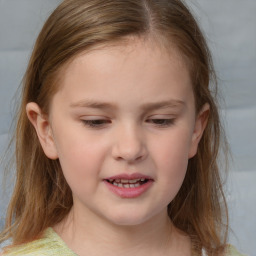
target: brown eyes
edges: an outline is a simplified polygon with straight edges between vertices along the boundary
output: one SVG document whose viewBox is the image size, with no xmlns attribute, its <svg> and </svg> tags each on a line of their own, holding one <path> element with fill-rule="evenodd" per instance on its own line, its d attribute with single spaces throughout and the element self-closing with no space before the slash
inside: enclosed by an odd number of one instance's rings
<svg viewBox="0 0 256 256">
<path fill-rule="evenodd" d="M 103 127 L 108 124 L 112 122 L 108 120 L 102 120 L 98 119 L 100 120 L 82 120 L 82 122 L 83 122 L 85 126 L 87 126 L 91 128 L 99 128 Z"/>
<path fill-rule="evenodd" d="M 170 125 L 174 124 L 174 119 L 149 119 L 148 118 L 147 123 L 151 123 L 157 126 L 165 127 L 172 126 Z"/>
<path fill-rule="evenodd" d="M 95 120 L 82 120 L 83 124 L 88 127 L 91 128 L 103 128 L 107 126 L 107 125 L 112 123 L 111 120 L 103 119 L 97 119 Z M 168 127 L 174 124 L 175 119 L 147 119 L 146 122 L 147 123 L 151 124 L 157 127 Z"/>
</svg>

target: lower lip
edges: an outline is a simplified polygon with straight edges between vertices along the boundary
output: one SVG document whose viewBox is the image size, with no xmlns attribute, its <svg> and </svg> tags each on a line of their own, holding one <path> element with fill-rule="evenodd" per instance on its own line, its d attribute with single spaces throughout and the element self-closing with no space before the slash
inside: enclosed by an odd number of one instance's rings
<svg viewBox="0 0 256 256">
<path fill-rule="evenodd" d="M 144 193 L 152 186 L 153 182 L 154 181 L 149 181 L 143 184 L 138 187 L 132 188 L 125 188 L 116 186 L 106 181 L 103 182 L 107 185 L 107 186 L 110 191 L 122 198 L 135 198 L 140 196 Z"/>
</svg>

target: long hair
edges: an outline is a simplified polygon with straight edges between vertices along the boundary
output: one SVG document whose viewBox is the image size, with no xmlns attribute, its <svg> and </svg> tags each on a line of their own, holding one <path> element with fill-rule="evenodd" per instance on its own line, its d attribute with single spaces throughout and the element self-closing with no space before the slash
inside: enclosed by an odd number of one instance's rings
<svg viewBox="0 0 256 256">
<path fill-rule="evenodd" d="M 185 179 L 180 190 L 175 198 L 168 206 L 169 215 L 175 226 L 188 234 L 193 242 L 195 250 L 199 251 L 203 248 L 211 255 L 219 255 L 226 245 L 227 227 L 227 209 L 222 187 L 222 183 L 217 162 L 220 143 L 221 128 L 215 95 L 217 86 L 215 75 L 210 53 L 205 40 L 192 14 L 181 0 L 64 0 L 56 9 L 48 19 L 42 29 L 35 44 L 23 81 L 22 100 L 19 110 L 16 131 L 16 182 L 11 200 L 8 209 L 5 228 L 1 234 L 1 241 L 12 238 L 14 245 L 24 243 L 38 238 L 46 228 L 60 222 L 69 212 L 73 204 L 71 191 L 64 178 L 59 161 L 48 159 L 43 152 L 35 131 L 26 114 L 26 104 L 30 102 L 36 102 L 41 108 L 44 113 L 48 114 L 52 97 L 58 89 L 58 82 L 60 71 L 71 60 L 82 52 L 87 51 L 98 45 L 122 41 L 129 36 L 140 37 L 151 37 L 163 42 L 167 50 L 175 46 L 185 61 L 190 71 L 197 113 L 206 102 L 210 105 L 210 110 L 208 123 L 198 148 L 196 156 L 189 160 L 188 168 Z"/>
</svg>

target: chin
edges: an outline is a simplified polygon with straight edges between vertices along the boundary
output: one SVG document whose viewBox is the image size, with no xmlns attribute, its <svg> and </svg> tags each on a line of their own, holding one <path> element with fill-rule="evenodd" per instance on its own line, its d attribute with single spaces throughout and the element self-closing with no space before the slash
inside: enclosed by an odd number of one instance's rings
<svg viewBox="0 0 256 256">
<path fill-rule="evenodd" d="M 145 223 L 153 217 L 147 214 L 139 214 L 138 212 L 132 211 L 134 212 L 130 212 L 122 213 L 122 212 L 118 214 L 115 211 L 115 215 L 109 216 L 108 220 L 115 225 L 120 226 L 133 226 L 140 225 Z"/>
</svg>

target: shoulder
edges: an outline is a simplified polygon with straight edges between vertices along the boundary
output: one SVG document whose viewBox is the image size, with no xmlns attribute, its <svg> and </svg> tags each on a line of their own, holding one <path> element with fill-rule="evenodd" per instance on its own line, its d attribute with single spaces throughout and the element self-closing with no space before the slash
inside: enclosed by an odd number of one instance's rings
<svg viewBox="0 0 256 256">
<path fill-rule="evenodd" d="M 234 246 L 230 245 L 228 245 L 227 250 L 226 256 L 247 256 L 245 254 L 241 254 Z"/>
<path fill-rule="evenodd" d="M 69 256 L 76 256 L 76 254 L 70 250 L 55 232 L 50 228 L 45 231 L 45 232 L 43 237 L 37 240 L 24 244 L 7 249 L 1 254 L 0 252 L 0 256 L 31 256 L 37 255 L 44 256 L 56 255 Z"/>
</svg>

